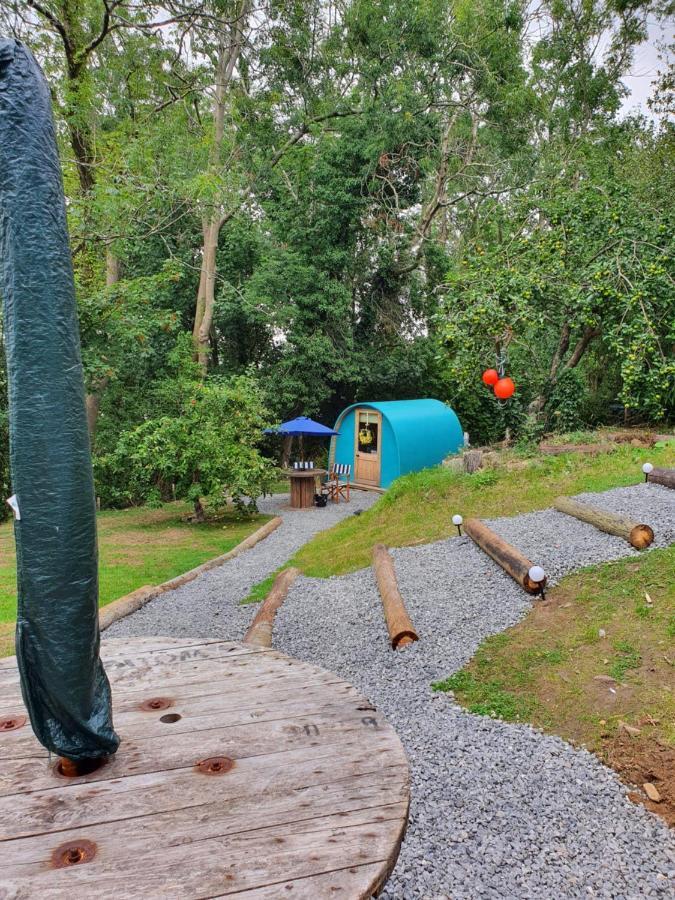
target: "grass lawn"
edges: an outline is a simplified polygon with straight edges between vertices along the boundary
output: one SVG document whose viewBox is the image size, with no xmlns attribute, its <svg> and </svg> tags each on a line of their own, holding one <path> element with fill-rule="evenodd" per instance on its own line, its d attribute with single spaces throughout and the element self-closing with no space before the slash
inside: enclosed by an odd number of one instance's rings
<svg viewBox="0 0 675 900">
<path fill-rule="evenodd" d="M 190 524 L 182 520 L 191 510 L 187 504 L 173 502 L 158 509 L 139 508 L 117 511 L 105 511 L 98 515 L 100 605 L 104 605 L 144 585 L 161 583 L 231 549 L 268 520 L 269 516 L 242 517 L 230 512 L 221 518 L 204 524 Z M 13 631 L 16 612 L 15 551 L 12 524 L 7 522 L 0 527 L 0 656 L 13 653 Z"/>
<path fill-rule="evenodd" d="M 675 825 L 675 546 L 587 569 L 566 578 L 517 625 L 486 640 L 465 668 L 433 686 L 439 691 L 453 691 L 457 700 L 472 712 L 532 724 L 592 750 L 632 784 L 654 783 L 663 800 L 647 805 Z"/>
<path fill-rule="evenodd" d="M 641 465 L 647 460 L 659 466 L 675 466 L 675 443 L 670 443 L 646 450 L 621 445 L 611 452 L 593 457 L 570 453 L 557 456 L 540 455 L 527 459 L 510 454 L 504 467 L 482 470 L 472 476 L 439 467 L 401 477 L 375 505 L 358 517 L 349 517 L 333 528 L 317 535 L 297 553 L 291 562 L 307 575 L 322 577 L 346 573 L 370 565 L 373 544 L 381 542 L 393 547 L 429 542 L 457 534 L 450 518 L 455 511 L 465 516 L 508 516 L 545 508 L 559 495 L 571 495 L 585 491 L 602 491 L 610 488 L 634 484 L 642 480 Z"/>
</svg>

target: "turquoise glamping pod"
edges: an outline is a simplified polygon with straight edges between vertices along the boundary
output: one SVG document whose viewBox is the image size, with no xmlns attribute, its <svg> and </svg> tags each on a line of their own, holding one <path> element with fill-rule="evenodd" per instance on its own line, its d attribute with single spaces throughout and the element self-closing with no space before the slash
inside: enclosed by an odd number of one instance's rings
<svg viewBox="0 0 675 900">
<path fill-rule="evenodd" d="M 354 483 L 386 488 L 400 475 L 439 464 L 447 455 L 457 451 L 463 446 L 463 431 L 457 416 L 451 408 L 436 399 L 409 400 L 359 403 L 347 408 L 339 415 L 334 427 L 340 433 L 331 440 L 330 463 L 347 464 L 352 466 Z"/>
</svg>

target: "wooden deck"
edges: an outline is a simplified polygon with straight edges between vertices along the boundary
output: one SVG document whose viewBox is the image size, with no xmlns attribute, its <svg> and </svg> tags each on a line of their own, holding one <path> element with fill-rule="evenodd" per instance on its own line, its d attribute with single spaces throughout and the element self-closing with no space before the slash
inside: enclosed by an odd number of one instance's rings
<svg viewBox="0 0 675 900">
<path fill-rule="evenodd" d="M 272 651 L 231 642 L 160 639 L 106 640 L 102 652 L 113 688 L 116 727 L 123 741 L 116 756 L 89 776 L 69 779 L 59 775 L 25 721 L 14 657 L 0 662 L 0 898 L 100 900 L 236 897 L 243 900 L 365 898 L 378 892 L 396 861 L 407 818 L 409 799 L 409 767 L 398 737 L 381 715 L 350 685 L 331 673 Z"/>
</svg>

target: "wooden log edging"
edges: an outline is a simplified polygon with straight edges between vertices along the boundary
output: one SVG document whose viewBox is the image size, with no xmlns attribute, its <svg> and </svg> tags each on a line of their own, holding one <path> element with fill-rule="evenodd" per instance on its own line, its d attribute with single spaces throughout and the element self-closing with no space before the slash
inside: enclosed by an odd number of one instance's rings
<svg viewBox="0 0 675 900">
<path fill-rule="evenodd" d="M 534 582 L 529 576 L 529 571 L 534 564 L 515 548 L 500 537 L 478 518 L 470 518 L 464 522 L 465 533 L 488 555 L 531 595 L 541 594 L 546 584 L 546 579 L 541 582 Z"/>
<path fill-rule="evenodd" d="M 137 611 L 149 602 L 162 594 L 179 587 L 193 580 L 203 573 L 219 566 L 249 549 L 267 537 L 281 525 L 283 521 L 281 517 L 276 516 L 262 526 L 226 553 L 207 561 L 183 574 L 156 586 L 144 586 L 125 596 L 113 601 L 99 610 L 99 627 L 102 632 L 115 622 Z"/>
<path fill-rule="evenodd" d="M 271 647 L 274 622 L 279 608 L 284 601 L 292 584 L 300 573 L 300 569 L 293 567 L 282 570 L 277 576 L 270 591 L 258 611 L 244 637 L 243 643 L 251 646 L 262 647 Z"/>
<path fill-rule="evenodd" d="M 633 547 L 639 550 L 647 548 L 654 541 L 654 532 L 648 524 L 634 522 L 628 519 L 587 504 L 579 502 L 567 497 L 557 497 L 553 504 L 554 508 L 563 513 L 592 525 L 599 530 L 622 538 L 629 542 Z"/>
<path fill-rule="evenodd" d="M 671 468 L 654 467 L 651 472 L 647 475 L 647 482 L 652 483 L 659 484 L 672 489 L 675 489 L 675 469 Z"/>
<path fill-rule="evenodd" d="M 373 548 L 373 566 L 381 598 L 392 649 L 397 650 L 419 639 L 408 614 L 398 586 L 393 560 L 386 547 L 382 544 L 376 544 Z"/>
</svg>

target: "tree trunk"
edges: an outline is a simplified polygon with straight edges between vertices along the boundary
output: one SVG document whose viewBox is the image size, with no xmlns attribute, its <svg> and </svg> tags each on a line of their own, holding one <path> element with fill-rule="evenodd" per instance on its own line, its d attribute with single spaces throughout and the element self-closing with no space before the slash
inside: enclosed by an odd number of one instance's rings
<svg viewBox="0 0 675 900">
<path fill-rule="evenodd" d="M 202 251 L 202 264 L 196 306 L 193 336 L 197 358 L 203 374 L 207 372 L 210 353 L 210 334 L 212 329 L 217 271 L 217 251 L 219 236 L 222 226 L 232 216 L 224 215 L 220 206 L 216 205 L 202 223 L 203 238 Z M 214 130 L 210 152 L 209 169 L 219 174 L 221 162 L 221 149 L 224 136 L 227 94 L 244 41 L 244 32 L 250 8 L 250 0 L 243 0 L 234 22 L 229 25 L 221 21 L 221 36 L 216 74 L 216 86 L 213 110 Z"/>
<path fill-rule="evenodd" d="M 203 267 L 204 277 L 203 282 L 202 313 L 197 330 L 197 353 L 199 364 L 203 374 L 207 371 L 210 352 L 210 333 L 213 321 L 213 315 L 215 303 L 215 289 L 217 270 L 217 250 L 220 227 L 219 218 L 210 220 L 205 229 L 205 238 L 202 251 L 203 255 Z"/>
<path fill-rule="evenodd" d="M 94 448 L 96 431 L 102 397 L 110 379 L 106 377 L 99 380 L 93 387 L 91 392 L 86 394 L 85 400 L 87 423 L 91 447 Z M 109 287 L 118 282 L 120 277 L 120 263 L 118 258 L 108 246 L 106 250 L 106 286 Z"/>
<path fill-rule="evenodd" d="M 549 392 L 554 388 L 563 372 L 574 369 L 579 363 L 592 341 L 601 334 L 601 327 L 586 326 L 578 340 L 570 356 L 563 366 L 563 360 L 570 347 L 571 327 L 566 321 L 562 327 L 558 346 L 552 358 L 547 389 L 544 393 L 540 394 L 529 404 L 528 412 L 535 420 L 539 420 L 548 399 Z"/>
<path fill-rule="evenodd" d="M 573 500 L 567 497 L 559 497 L 554 500 L 554 507 L 559 511 L 589 524 L 606 533 L 618 536 L 629 542 L 635 549 L 645 549 L 654 541 L 654 532 L 649 525 L 634 522 L 593 506 Z"/>
<path fill-rule="evenodd" d="M 290 459 L 292 446 L 293 437 L 290 435 L 288 435 L 283 438 L 282 448 L 281 467 L 284 468 L 288 468 L 290 463 Z"/>
<path fill-rule="evenodd" d="M 386 547 L 382 544 L 377 544 L 373 547 L 372 564 L 382 602 L 386 622 L 392 649 L 396 650 L 420 639 L 406 610 L 398 585 L 393 560 Z"/>
<path fill-rule="evenodd" d="M 478 518 L 470 518 L 464 522 L 465 533 L 489 556 L 531 595 L 541 594 L 545 586 L 546 580 L 538 583 L 533 581 L 528 574 L 533 565 L 523 554 L 495 533 Z"/>
<path fill-rule="evenodd" d="M 116 283 L 120 280 L 120 263 L 118 258 L 109 247 L 106 250 L 106 286 L 109 287 Z"/>
<path fill-rule="evenodd" d="M 95 442 L 96 431 L 102 396 L 109 380 L 108 378 L 103 378 L 95 387 L 94 391 L 86 394 L 85 400 L 87 423 L 90 442 L 92 449 Z"/>
<path fill-rule="evenodd" d="M 206 518 L 205 511 L 200 499 L 194 500 L 194 521 L 200 523 L 205 522 Z"/>
</svg>

